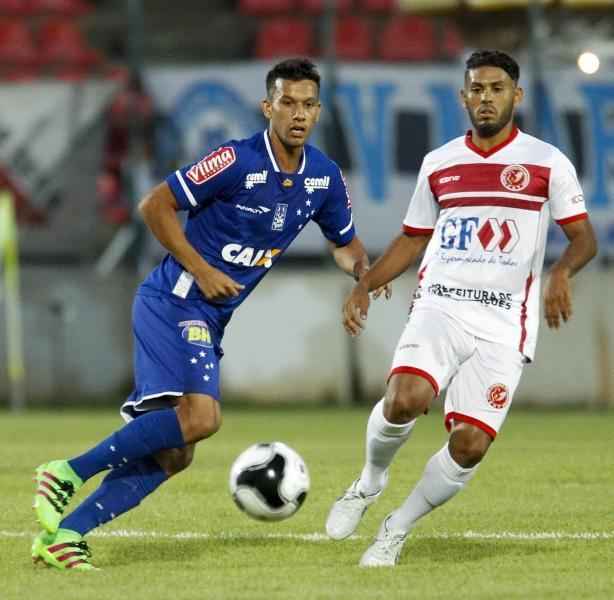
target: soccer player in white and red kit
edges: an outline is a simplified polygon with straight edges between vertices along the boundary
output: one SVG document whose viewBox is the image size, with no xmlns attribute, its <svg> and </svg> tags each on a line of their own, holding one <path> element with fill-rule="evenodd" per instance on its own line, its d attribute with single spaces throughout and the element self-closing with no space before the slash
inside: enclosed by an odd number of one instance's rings
<svg viewBox="0 0 614 600">
<path fill-rule="evenodd" d="M 533 359 L 538 328 L 541 276 L 549 218 L 553 218 L 564 231 L 570 243 L 551 270 L 545 288 L 545 315 L 549 327 L 557 328 L 572 315 L 570 278 L 596 254 L 596 243 L 574 167 L 557 148 L 518 130 L 513 121 L 514 113 L 524 94 L 518 85 L 519 69 L 514 59 L 499 51 L 478 51 L 468 58 L 461 98 L 473 125 L 470 132 L 425 155 L 401 233 L 356 285 L 344 304 L 344 327 L 353 336 L 362 330 L 369 306 L 369 292 L 399 276 L 424 252 L 410 315 L 395 352 L 385 397 L 373 407 L 367 426 L 366 461 L 360 476 L 333 505 L 325 527 L 330 537 L 341 540 L 353 533 L 366 509 L 379 497 L 387 482 L 388 469 L 398 448 L 408 439 L 418 417 L 427 412 L 433 399 L 446 387 L 445 424 L 450 433 L 449 441 L 429 460 L 420 480 L 402 505 L 385 518 L 375 539 L 361 558 L 361 566 L 393 566 L 397 563 L 405 540 L 417 520 L 456 495 L 472 477 L 504 421 L 525 364 Z"/>
</svg>

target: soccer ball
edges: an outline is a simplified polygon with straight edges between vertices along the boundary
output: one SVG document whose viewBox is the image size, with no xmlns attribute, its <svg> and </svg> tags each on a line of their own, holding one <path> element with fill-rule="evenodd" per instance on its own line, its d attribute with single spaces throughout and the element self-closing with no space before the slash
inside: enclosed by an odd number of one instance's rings
<svg viewBox="0 0 614 600">
<path fill-rule="evenodd" d="M 288 518 L 298 510 L 306 498 L 310 485 L 310 478 L 304 461 L 298 453 L 282 442 L 254 444 L 241 453 L 234 462 L 231 468 L 229 482 L 231 495 L 238 507 L 252 518 L 268 521 L 278 521 Z"/>
</svg>

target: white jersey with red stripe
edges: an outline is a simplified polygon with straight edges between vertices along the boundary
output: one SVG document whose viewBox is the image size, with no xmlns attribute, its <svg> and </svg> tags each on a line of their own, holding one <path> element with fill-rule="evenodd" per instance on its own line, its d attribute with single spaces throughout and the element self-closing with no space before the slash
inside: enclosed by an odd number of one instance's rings
<svg viewBox="0 0 614 600">
<path fill-rule="evenodd" d="M 538 330 L 540 302 L 540 283 L 549 220 L 551 216 L 560 225 L 587 217 L 583 194 L 574 167 L 561 151 L 553 146 L 514 128 L 507 140 L 485 153 L 472 143 L 471 133 L 453 140 L 425 156 L 404 222 L 404 232 L 409 235 L 433 234 L 421 264 L 413 308 L 436 307 L 459 319 L 467 330 L 477 337 L 515 347 L 529 359 L 533 358 Z"/>
</svg>

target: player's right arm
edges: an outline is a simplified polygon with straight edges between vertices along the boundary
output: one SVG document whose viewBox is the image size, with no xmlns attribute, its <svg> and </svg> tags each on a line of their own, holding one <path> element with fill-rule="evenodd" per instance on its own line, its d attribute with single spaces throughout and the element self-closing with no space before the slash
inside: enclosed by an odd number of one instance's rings
<svg viewBox="0 0 614 600">
<path fill-rule="evenodd" d="M 416 184 L 403 224 L 403 233 L 393 240 L 384 253 L 364 275 L 354 287 L 343 306 L 343 323 L 346 330 L 352 336 L 358 335 L 364 327 L 369 307 L 369 292 L 385 285 L 407 270 L 410 265 L 414 264 L 426 247 L 432 236 L 439 213 L 439 206 L 432 192 L 429 179 L 428 154 L 421 167 Z"/>
<path fill-rule="evenodd" d="M 352 336 L 358 335 L 364 327 L 364 320 L 366 320 L 370 301 L 369 292 L 377 289 L 387 284 L 403 273 L 415 262 L 425 249 L 431 237 L 432 232 L 424 234 L 410 235 L 403 233 L 393 240 L 382 256 L 378 258 L 371 268 L 354 287 L 343 306 L 343 323 L 346 330 Z"/>
<path fill-rule="evenodd" d="M 225 274 L 213 267 L 199 254 L 186 238 L 180 221 L 177 216 L 177 212 L 180 208 L 174 195 L 166 181 L 152 189 L 139 204 L 138 209 L 145 222 L 154 235 L 159 241 L 193 277 L 205 297 L 210 300 L 219 299 L 232 296 L 238 296 L 243 287 Z"/>
</svg>

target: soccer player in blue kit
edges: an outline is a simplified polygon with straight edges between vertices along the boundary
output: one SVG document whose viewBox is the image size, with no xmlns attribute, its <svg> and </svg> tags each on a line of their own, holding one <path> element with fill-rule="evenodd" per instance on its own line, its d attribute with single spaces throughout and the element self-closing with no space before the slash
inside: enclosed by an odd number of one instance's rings
<svg viewBox="0 0 614 600">
<path fill-rule="evenodd" d="M 261 105 L 269 127 L 246 140 L 229 141 L 194 164 L 176 171 L 141 200 L 139 209 L 147 225 L 169 253 L 140 286 L 133 305 L 135 388 L 120 410 L 126 425 L 80 456 L 67 460 L 54 460 L 36 468 L 35 514 L 43 529 L 32 545 L 32 559 L 60 569 L 92 569 L 89 547 L 82 536 L 135 507 L 166 480 L 186 468 L 192 461 L 195 444 L 217 432 L 221 424 L 219 373 L 223 332 L 233 313 L 311 219 L 316 222 L 329 242 L 337 266 L 358 279 L 368 268 L 368 257 L 354 230 L 350 200 L 340 169 L 334 162 L 306 142 L 320 115 L 320 77 L 314 64 L 305 59 L 290 59 L 276 65 L 266 76 L 267 97 Z M 99 487 L 66 517 L 64 513 L 75 493 L 92 475 L 109 470 Z M 189 210 L 185 231 L 175 213 L 180 210 Z"/>
</svg>

